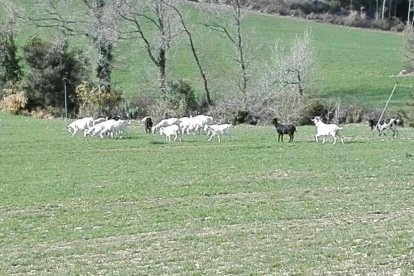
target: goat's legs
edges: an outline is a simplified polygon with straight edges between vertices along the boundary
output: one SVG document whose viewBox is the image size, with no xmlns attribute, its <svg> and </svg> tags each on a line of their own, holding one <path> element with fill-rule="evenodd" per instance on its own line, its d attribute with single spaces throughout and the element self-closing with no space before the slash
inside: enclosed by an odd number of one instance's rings
<svg viewBox="0 0 414 276">
<path fill-rule="evenodd" d="M 397 138 L 398 132 L 398 130 L 396 129 L 391 128 L 391 129 L 393 132 L 393 138 Z"/>
</svg>

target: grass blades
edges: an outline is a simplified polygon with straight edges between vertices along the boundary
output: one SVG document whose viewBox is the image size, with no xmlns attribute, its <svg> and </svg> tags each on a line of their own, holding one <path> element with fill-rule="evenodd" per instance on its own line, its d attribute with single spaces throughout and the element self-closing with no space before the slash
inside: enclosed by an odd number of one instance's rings
<svg viewBox="0 0 414 276">
<path fill-rule="evenodd" d="M 165 143 L 162 136 L 145 134 L 141 121 L 133 123 L 127 139 L 84 139 L 78 136 L 72 138 L 65 128 L 66 122 L 59 120 L 42 121 L 0 113 L 2 119 L 0 141 L 1 175 L 0 274 L 7 274 L 152 274 L 330 274 L 409 274 L 413 272 L 413 212 L 412 201 L 414 184 L 413 161 L 413 134 L 411 129 L 400 128 L 400 137 L 394 140 L 389 136 L 381 138 L 371 132 L 367 125 L 346 125 L 342 131 L 346 144 L 317 143 L 313 141 L 314 126 L 299 127 L 293 143 L 278 143 L 274 126 L 252 127 L 238 126 L 233 129 L 234 139 L 223 138 L 221 144 L 214 140 L 207 142 L 204 135 L 184 136 L 183 142 Z"/>
</svg>

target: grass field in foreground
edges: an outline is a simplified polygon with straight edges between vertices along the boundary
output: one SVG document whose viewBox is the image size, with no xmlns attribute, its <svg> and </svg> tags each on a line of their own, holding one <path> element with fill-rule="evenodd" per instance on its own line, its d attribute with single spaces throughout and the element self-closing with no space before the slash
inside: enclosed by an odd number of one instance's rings
<svg viewBox="0 0 414 276">
<path fill-rule="evenodd" d="M 368 125 L 344 125 L 345 144 L 318 144 L 313 141 L 314 126 L 299 127 L 293 143 L 278 143 L 272 126 L 255 127 L 239 126 L 233 130 L 233 139 L 207 142 L 205 136 L 185 136 L 184 141 L 167 144 L 160 135 L 146 135 L 138 121 L 132 124 L 128 138 L 115 140 L 72 138 L 65 129 L 66 122 L 58 120 L 37 120 L 0 114 L 0 214 L 0 274 L 91 274 L 180 275 L 215 274 L 295 274 L 388 275 L 397 274 L 406 275 L 414 273 L 414 207 L 412 203 L 414 194 L 414 154 L 413 145 L 414 131 L 410 128 L 400 128 L 399 139 L 373 137 Z"/>
</svg>

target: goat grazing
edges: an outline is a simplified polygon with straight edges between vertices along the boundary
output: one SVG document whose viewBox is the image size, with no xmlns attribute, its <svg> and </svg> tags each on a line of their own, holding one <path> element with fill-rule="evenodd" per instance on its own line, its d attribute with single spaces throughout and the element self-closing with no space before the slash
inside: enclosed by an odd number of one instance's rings
<svg viewBox="0 0 414 276">
<path fill-rule="evenodd" d="M 118 120 L 113 123 L 106 129 L 102 132 L 101 133 L 101 139 L 105 134 L 110 136 L 113 138 L 121 138 L 124 136 L 122 135 L 127 135 L 127 128 L 131 123 L 131 121 L 125 120 Z"/>
<path fill-rule="evenodd" d="M 166 137 L 166 141 L 171 142 L 171 136 L 175 136 L 174 141 L 178 140 L 177 139 L 177 138 L 181 141 L 180 133 L 180 129 L 178 125 L 169 125 L 171 126 L 160 127 L 160 135 L 165 135 Z"/>
<path fill-rule="evenodd" d="M 85 129 L 84 132 L 84 137 L 90 136 L 94 136 L 101 135 L 102 139 L 103 137 L 103 133 L 106 133 L 110 126 L 116 122 L 114 119 L 110 119 L 96 124 L 88 129 Z"/>
<path fill-rule="evenodd" d="M 204 131 L 208 134 L 206 135 L 210 135 L 208 141 L 212 141 L 210 140 L 215 136 L 219 137 L 218 138 L 218 141 L 221 142 L 220 138 L 220 134 L 222 134 L 226 135 L 230 137 L 229 130 L 231 126 L 231 124 L 221 124 L 219 125 L 205 125 L 204 127 Z"/>
<path fill-rule="evenodd" d="M 86 118 L 79 119 L 74 121 L 67 126 L 67 130 L 72 134 L 72 137 L 79 131 L 83 132 L 93 126 L 93 118 L 91 117 L 84 117 Z"/>
<path fill-rule="evenodd" d="M 283 136 L 284 134 L 288 134 L 289 136 L 289 142 L 292 142 L 294 138 L 294 132 L 296 132 L 296 128 L 295 126 L 291 124 L 287 125 L 279 124 L 277 118 L 272 119 L 272 123 L 275 127 L 278 134 L 278 142 L 282 141 L 283 143 Z"/>
<path fill-rule="evenodd" d="M 178 125 L 180 124 L 180 120 L 177 118 L 170 118 L 168 119 L 164 119 L 162 120 L 157 124 L 153 127 L 151 128 L 151 132 L 154 134 L 156 131 L 162 127 L 165 127 L 173 125 Z"/>
<path fill-rule="evenodd" d="M 312 120 L 314 123 L 317 129 L 317 133 L 315 137 L 316 142 L 320 142 L 318 138 L 322 136 L 323 138 L 322 143 L 325 143 L 326 136 L 332 136 L 333 138 L 333 144 L 335 144 L 338 136 L 343 144 L 343 139 L 339 134 L 339 130 L 343 129 L 341 128 L 335 124 L 327 124 L 323 123 L 321 118 L 317 116 L 313 119 Z"/>
</svg>

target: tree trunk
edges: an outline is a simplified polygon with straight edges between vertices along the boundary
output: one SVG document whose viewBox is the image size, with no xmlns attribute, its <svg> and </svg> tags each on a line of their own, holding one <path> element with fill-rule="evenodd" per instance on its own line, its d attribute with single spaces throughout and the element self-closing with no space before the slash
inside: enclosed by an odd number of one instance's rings
<svg viewBox="0 0 414 276">
<path fill-rule="evenodd" d="M 99 50 L 99 58 L 98 63 L 96 69 L 96 74 L 98 78 L 98 81 L 100 89 L 104 89 L 106 91 L 110 91 L 111 87 L 111 71 L 112 73 L 111 67 L 112 67 L 111 63 L 113 58 L 112 53 L 112 44 L 108 43 L 103 42 L 105 41 L 99 41 L 97 46 Z"/>
<path fill-rule="evenodd" d="M 160 48 L 159 51 L 158 61 L 159 77 L 159 88 L 162 96 L 165 97 L 166 97 L 167 93 L 166 82 L 166 50 L 162 48 Z"/>
<path fill-rule="evenodd" d="M 190 46 L 193 56 L 195 60 L 201 76 L 203 80 L 203 82 L 206 98 L 207 103 L 210 107 L 212 104 L 208 83 L 207 77 L 205 72 L 202 66 L 196 50 L 195 47 L 192 35 L 187 26 L 181 13 L 178 9 L 178 8 L 168 3 L 169 6 L 176 11 L 180 19 L 181 25 L 183 26 L 184 30 L 188 37 L 189 38 Z"/>
</svg>

